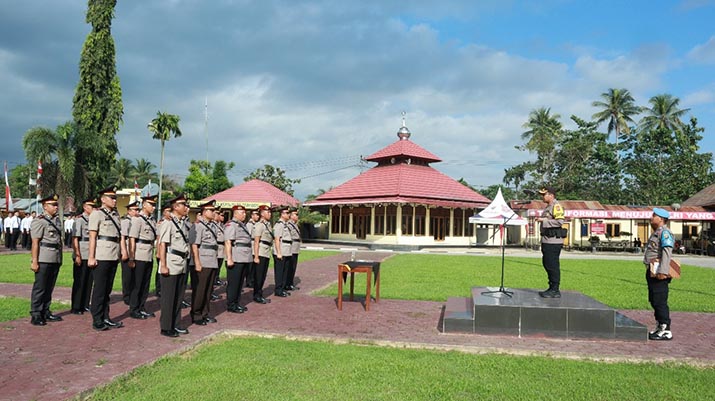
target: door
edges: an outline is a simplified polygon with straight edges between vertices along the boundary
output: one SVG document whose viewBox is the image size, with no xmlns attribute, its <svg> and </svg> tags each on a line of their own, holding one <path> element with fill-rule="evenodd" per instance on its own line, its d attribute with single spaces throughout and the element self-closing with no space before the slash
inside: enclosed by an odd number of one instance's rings
<svg viewBox="0 0 715 401">
<path fill-rule="evenodd" d="M 354 226 L 355 234 L 357 239 L 365 239 L 367 233 L 369 229 L 370 219 L 370 215 L 361 214 L 357 214 L 353 217 L 355 217 Z"/>
<path fill-rule="evenodd" d="M 442 216 L 435 216 L 437 217 L 432 217 L 431 222 L 431 226 L 433 233 L 433 237 L 435 241 L 442 241 L 445 239 L 447 228 L 447 223 L 448 219 Z"/>
</svg>

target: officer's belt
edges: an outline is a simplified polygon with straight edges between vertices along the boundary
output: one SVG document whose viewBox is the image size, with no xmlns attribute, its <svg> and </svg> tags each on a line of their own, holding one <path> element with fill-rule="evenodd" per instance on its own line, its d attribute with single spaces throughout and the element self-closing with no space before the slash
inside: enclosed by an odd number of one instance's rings
<svg viewBox="0 0 715 401">
<path fill-rule="evenodd" d="M 293 240 L 293 242 L 301 242 L 301 240 L 299 239 L 295 239 L 297 240 Z"/>
<path fill-rule="evenodd" d="M 265 245 L 270 246 L 272 245 L 272 242 L 264 240 L 260 240 L 260 243 Z"/>
<path fill-rule="evenodd" d="M 57 243 L 41 242 L 40 241 L 40 246 L 45 247 L 56 249 L 61 249 L 61 245 Z"/>
<path fill-rule="evenodd" d="M 151 245 L 155 242 L 151 240 L 139 239 L 135 239 L 136 243 L 147 244 Z"/>
<path fill-rule="evenodd" d="M 251 247 L 251 243 L 240 243 L 233 240 L 232 239 L 231 244 L 232 246 L 243 247 Z"/>
<path fill-rule="evenodd" d="M 168 252 L 171 254 L 179 256 L 185 259 L 187 258 L 188 254 L 187 252 L 183 252 L 170 248 L 168 248 Z"/>
<path fill-rule="evenodd" d="M 293 242 L 290 240 L 281 240 L 282 243 L 290 244 Z"/>
<path fill-rule="evenodd" d="M 203 245 L 203 243 L 200 247 L 200 248 L 205 249 L 218 250 L 218 245 Z"/>
<path fill-rule="evenodd" d="M 119 237 L 118 237 L 100 235 L 96 237 L 99 240 L 111 241 L 112 242 L 119 243 L 120 240 Z"/>
</svg>

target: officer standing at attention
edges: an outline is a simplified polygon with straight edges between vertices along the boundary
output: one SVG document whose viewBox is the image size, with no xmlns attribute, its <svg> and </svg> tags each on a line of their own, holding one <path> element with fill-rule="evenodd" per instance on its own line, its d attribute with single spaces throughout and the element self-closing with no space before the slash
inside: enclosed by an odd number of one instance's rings
<svg viewBox="0 0 715 401">
<path fill-rule="evenodd" d="M 189 239 L 189 229 L 186 219 L 189 210 L 186 198 L 181 195 L 167 202 L 171 205 L 172 211 L 171 218 L 163 222 L 159 227 L 158 251 L 160 263 L 159 269 L 162 291 L 160 302 L 161 311 L 160 324 L 160 333 L 165 336 L 172 337 L 177 337 L 181 334 L 188 334 L 188 329 L 182 328 L 178 326 L 180 319 L 180 306 L 186 287 L 186 281 L 185 276 L 188 270 L 188 259 L 190 250 Z"/>
<path fill-rule="evenodd" d="M 668 211 L 660 208 L 654 208 L 650 223 L 653 231 L 646 245 L 643 262 L 646 266 L 646 279 L 648 287 L 648 299 L 654 310 L 654 316 L 657 322 L 656 330 L 649 332 L 649 340 L 669 340 L 673 338 L 670 326 L 671 322 L 668 303 L 669 285 L 672 279 L 670 275 L 670 264 L 674 242 L 674 238 L 667 226 L 670 215 Z M 650 263 L 656 260 L 660 261 L 654 276 L 650 270 Z"/>
<path fill-rule="evenodd" d="M 94 199 L 91 198 L 83 200 L 82 205 L 83 213 L 75 219 L 73 230 L 74 266 L 73 271 L 72 302 L 71 313 L 80 315 L 89 310 L 91 292 L 92 286 L 91 272 L 88 266 L 89 250 L 89 217 L 97 206 Z"/>
<path fill-rule="evenodd" d="M 211 300 L 216 300 L 220 297 L 214 292 L 215 286 L 219 286 L 223 284 L 220 278 L 221 267 L 224 263 L 225 253 L 225 228 L 223 210 L 219 209 L 214 214 L 214 218 L 213 222 L 214 228 L 214 232 L 216 233 L 218 245 L 218 267 L 215 276 L 215 280 L 212 286 Z"/>
<path fill-rule="evenodd" d="M 251 234 L 247 226 L 244 222 L 246 218 L 246 210 L 244 206 L 238 205 L 233 207 L 233 219 L 227 224 L 225 234 L 226 239 L 225 244 L 227 275 L 227 308 L 228 312 L 237 313 L 244 313 L 248 309 L 244 306 L 240 305 L 240 300 L 244 278 L 253 260 L 251 251 L 252 245 L 252 239 Z"/>
<path fill-rule="evenodd" d="M 249 220 L 246 224 L 247 229 L 251 235 L 251 238 L 253 238 L 253 231 L 255 226 L 260 220 L 260 213 L 258 209 L 252 209 Z M 251 246 L 252 256 L 252 261 L 245 276 L 246 276 L 246 287 L 253 288 L 253 283 L 255 271 L 255 263 L 253 263 L 253 259 L 256 255 L 253 255 L 253 246 Z"/>
<path fill-rule="evenodd" d="M 88 265 L 92 272 L 94 284 L 90 307 L 93 318 L 93 328 L 98 331 L 103 331 L 113 328 L 123 327 L 123 322 L 114 322 L 109 317 L 110 306 L 109 305 L 110 297 L 118 263 L 122 260 L 128 259 L 127 251 L 125 245 L 121 240 L 120 217 L 115 208 L 117 200 L 116 199 L 116 187 L 108 187 L 99 192 L 101 207 L 93 211 L 89 218 L 89 254 Z"/>
<path fill-rule="evenodd" d="M 287 273 L 286 285 L 286 289 L 290 291 L 299 290 L 300 288 L 296 286 L 294 283 L 301 243 L 300 230 L 298 224 L 299 219 L 298 208 L 290 208 L 290 216 L 287 225 L 290 231 L 292 243 L 291 244 L 291 263 Z"/>
<path fill-rule="evenodd" d="M 156 196 L 142 197 L 142 209 L 132 220 L 129 235 L 129 267 L 133 269 L 134 284 L 130 296 L 130 317 L 137 319 L 146 319 L 150 317 L 156 317 L 154 313 L 146 311 L 145 305 L 148 294 L 153 266 L 154 251 L 157 237 L 157 228 L 152 216 L 156 206 Z"/>
<path fill-rule="evenodd" d="M 189 238 L 194 258 L 196 274 L 192 278 L 192 286 L 191 315 L 193 323 L 199 325 L 204 325 L 218 321 L 209 315 L 210 311 L 210 297 L 212 288 L 218 268 L 218 239 L 213 222 L 215 210 L 215 199 L 198 206 L 201 211 L 201 217 L 195 222 L 190 231 Z"/>
<path fill-rule="evenodd" d="M 129 305 L 129 300 L 135 281 L 133 263 L 129 264 L 129 259 L 122 259 L 121 263 L 122 269 L 122 294 L 125 305 Z M 136 200 L 129 203 L 127 207 L 127 214 L 121 220 L 121 239 L 128 251 L 129 248 L 129 232 L 131 227 L 132 219 L 138 215 L 139 207 L 139 202 Z"/>
<path fill-rule="evenodd" d="M 289 218 L 289 206 L 279 208 L 280 213 L 280 217 L 273 228 L 274 244 L 273 242 L 274 272 L 275 286 L 274 295 L 280 297 L 286 297 L 290 295 L 286 290 L 286 285 L 287 273 L 291 265 L 291 247 L 292 243 L 290 230 L 287 225 Z"/>
<path fill-rule="evenodd" d="M 254 273 L 253 282 L 253 300 L 258 303 L 265 304 L 270 303 L 270 300 L 263 297 L 263 287 L 266 278 L 273 240 L 273 236 L 270 225 L 271 211 L 267 205 L 262 205 L 258 208 L 261 220 L 255 224 L 252 234 L 253 236 Z"/>
<path fill-rule="evenodd" d="M 30 234 L 32 243 L 31 248 L 31 269 L 35 274 L 31 295 L 31 324 L 38 326 L 45 326 L 47 321 L 59 321 L 64 320 L 59 316 L 52 314 L 50 310 L 52 295 L 62 262 L 62 232 L 61 225 L 58 215 L 58 198 L 56 194 L 40 200 L 44 213 L 40 217 L 33 220 L 31 224 Z"/>
<path fill-rule="evenodd" d="M 559 289 L 560 285 L 560 255 L 563 245 L 564 239 L 567 235 L 567 230 L 562 228 L 564 221 L 564 210 L 555 197 L 555 191 L 553 187 L 547 186 L 539 190 L 539 191 L 547 205 L 540 216 L 537 220 L 541 222 L 541 236 L 542 263 L 547 273 L 548 277 L 549 286 L 547 290 L 539 292 L 540 296 L 546 298 L 560 298 L 561 296 Z"/>
<path fill-rule="evenodd" d="M 172 208 L 171 204 L 167 203 L 162 206 L 162 214 L 161 218 L 157 223 L 157 229 L 158 231 L 161 225 L 164 221 L 170 221 L 172 218 Z M 158 248 L 158 243 L 157 246 L 156 258 L 157 264 L 157 270 L 155 276 L 155 292 L 157 297 L 161 297 L 161 282 L 160 280 L 161 274 L 159 270 L 160 262 Z"/>
</svg>

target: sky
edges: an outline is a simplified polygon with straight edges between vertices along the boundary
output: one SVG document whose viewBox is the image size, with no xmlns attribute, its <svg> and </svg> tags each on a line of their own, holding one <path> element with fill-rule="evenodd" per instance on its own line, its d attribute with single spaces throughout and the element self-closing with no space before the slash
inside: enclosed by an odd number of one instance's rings
<svg viewBox="0 0 715 401">
<path fill-rule="evenodd" d="M 159 166 L 160 145 L 145 128 L 158 111 L 180 115 L 183 136 L 166 142 L 165 172 L 184 182 L 190 159 L 235 162 L 228 178 L 238 185 L 252 171 L 268 164 L 284 169 L 289 178 L 302 180 L 294 189 L 299 199 L 345 182 L 373 165 L 359 160 L 396 141 L 404 110 L 411 140 L 443 159 L 432 166 L 455 179 L 462 178 L 477 188 L 502 183 L 504 170 L 534 157 L 517 149 L 530 111 L 547 106 L 571 129 L 571 114 L 588 120 L 598 110 L 590 105 L 610 88 L 627 88 L 642 107 L 653 96 L 667 92 L 677 97 L 705 129 L 701 152 L 715 152 L 715 0 L 649 1 L 570 1 L 566 0 L 518 1 L 389 1 L 157 0 L 118 1 L 111 31 L 116 45 L 117 69 L 123 92 L 124 118 L 117 136 L 121 158 L 149 160 Z M 90 27 L 85 21 L 86 0 L 0 0 L 0 161 L 7 161 L 10 168 L 26 162 L 21 144 L 24 133 L 34 126 L 55 127 L 71 119 L 72 99 L 78 79 L 79 56 Z"/>
</svg>

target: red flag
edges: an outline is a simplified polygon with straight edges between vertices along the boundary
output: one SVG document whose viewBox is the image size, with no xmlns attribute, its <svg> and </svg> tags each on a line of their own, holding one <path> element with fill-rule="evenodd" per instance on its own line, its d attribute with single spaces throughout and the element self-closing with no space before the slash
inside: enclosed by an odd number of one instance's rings
<svg viewBox="0 0 715 401">
<path fill-rule="evenodd" d="M 38 160 L 38 179 L 42 174 L 43 170 L 42 167 L 41 160 Z"/>
<path fill-rule="evenodd" d="M 7 211 L 14 210 L 13 204 L 11 196 L 9 183 L 8 176 L 7 166 L 7 162 L 5 160 L 4 167 L 4 171 L 6 186 L 6 209 Z"/>
<path fill-rule="evenodd" d="M 139 199 L 138 198 L 138 194 L 140 193 L 138 183 L 136 177 L 135 178 L 134 182 L 134 186 L 135 200 Z"/>
</svg>

